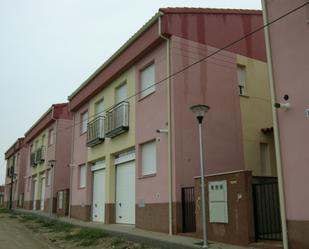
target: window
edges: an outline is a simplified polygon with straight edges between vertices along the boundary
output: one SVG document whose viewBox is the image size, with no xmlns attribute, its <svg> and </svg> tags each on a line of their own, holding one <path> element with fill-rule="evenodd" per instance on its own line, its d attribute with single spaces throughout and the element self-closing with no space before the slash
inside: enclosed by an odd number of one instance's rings
<svg viewBox="0 0 309 249">
<path fill-rule="evenodd" d="M 61 191 L 59 192 L 58 193 L 58 209 L 63 209 L 64 194 L 64 193 L 65 192 Z"/>
<path fill-rule="evenodd" d="M 54 131 L 55 130 L 51 129 L 49 131 L 48 137 L 49 135 L 48 140 L 49 145 L 52 145 L 54 142 Z"/>
<path fill-rule="evenodd" d="M 45 133 L 42 137 L 41 144 L 43 147 L 45 143 Z"/>
<path fill-rule="evenodd" d="M 237 69 L 238 83 L 239 91 L 239 95 L 245 95 L 246 93 L 246 67 L 242 65 L 237 65 Z"/>
<path fill-rule="evenodd" d="M 143 144 L 141 147 L 142 161 L 142 176 L 154 174 L 156 173 L 156 142 L 154 141 Z"/>
<path fill-rule="evenodd" d="M 125 83 L 123 84 L 116 89 L 116 104 L 126 100 L 127 96 L 127 84 Z"/>
<path fill-rule="evenodd" d="M 150 94 L 155 91 L 155 66 L 156 65 L 152 64 L 150 65 L 141 71 L 140 77 L 141 83 L 140 89 L 141 93 L 141 98 L 142 98 Z"/>
<path fill-rule="evenodd" d="M 79 188 L 85 188 L 86 186 L 86 165 L 83 165 L 79 166 Z"/>
<path fill-rule="evenodd" d="M 104 110 L 104 103 L 102 98 L 101 101 L 100 99 L 97 103 L 96 101 L 95 108 L 95 114 L 96 116 L 100 116 L 101 115 L 102 117 Z"/>
<path fill-rule="evenodd" d="M 46 181 L 47 186 L 50 186 L 51 184 L 51 169 L 48 169 L 46 175 L 47 183 Z"/>
<path fill-rule="evenodd" d="M 88 112 L 85 112 L 81 114 L 81 124 L 80 131 L 81 129 L 81 134 L 85 133 L 87 130 L 88 116 Z"/>
</svg>

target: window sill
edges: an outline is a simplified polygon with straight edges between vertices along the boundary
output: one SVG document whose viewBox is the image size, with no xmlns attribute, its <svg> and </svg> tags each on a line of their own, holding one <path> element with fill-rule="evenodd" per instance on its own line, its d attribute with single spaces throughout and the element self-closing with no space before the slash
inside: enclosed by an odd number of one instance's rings
<svg viewBox="0 0 309 249">
<path fill-rule="evenodd" d="M 154 91 L 142 97 L 139 97 L 138 102 L 139 102 L 152 95 L 157 91 Z"/>
<path fill-rule="evenodd" d="M 249 98 L 249 95 L 243 94 L 239 94 L 240 98 L 241 97 Z"/>
<path fill-rule="evenodd" d="M 81 131 L 80 136 L 82 136 L 88 132 L 86 131 L 82 132 Z"/>
<path fill-rule="evenodd" d="M 81 190 L 86 189 L 86 186 L 82 187 L 78 187 L 78 190 Z"/>
<path fill-rule="evenodd" d="M 144 179 L 154 177 L 156 176 L 156 173 L 152 173 L 154 174 L 149 174 L 140 176 L 138 179 Z"/>
</svg>

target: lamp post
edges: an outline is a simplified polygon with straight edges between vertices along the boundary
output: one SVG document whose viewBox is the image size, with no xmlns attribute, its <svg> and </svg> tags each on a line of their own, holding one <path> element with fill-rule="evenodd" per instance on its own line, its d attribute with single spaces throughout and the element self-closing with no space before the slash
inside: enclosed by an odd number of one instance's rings
<svg viewBox="0 0 309 249">
<path fill-rule="evenodd" d="M 10 185 L 10 198 L 9 207 L 10 211 L 12 209 L 13 197 L 13 189 L 14 179 L 16 178 L 15 169 L 15 155 L 13 158 L 13 162 L 9 170 L 9 175 L 11 179 L 9 180 L 11 180 Z"/>
<path fill-rule="evenodd" d="M 205 192 L 204 185 L 205 187 L 204 178 L 204 165 L 203 152 L 202 131 L 202 124 L 203 118 L 206 113 L 209 109 L 209 106 L 205 105 L 195 105 L 190 108 L 193 113 L 194 113 L 196 117 L 198 122 L 199 134 L 199 138 L 200 158 L 200 163 L 201 183 L 201 191 L 202 211 L 202 215 L 203 235 L 203 243 L 202 247 L 204 248 L 208 248 L 207 233 L 206 219 L 205 202 Z"/>
<path fill-rule="evenodd" d="M 51 179 L 50 188 L 50 192 L 49 209 L 49 216 L 52 216 L 53 210 L 53 202 L 54 194 L 53 196 L 54 186 L 54 169 L 56 161 L 54 160 L 49 160 L 48 165 L 49 163 L 50 169 Z"/>
</svg>

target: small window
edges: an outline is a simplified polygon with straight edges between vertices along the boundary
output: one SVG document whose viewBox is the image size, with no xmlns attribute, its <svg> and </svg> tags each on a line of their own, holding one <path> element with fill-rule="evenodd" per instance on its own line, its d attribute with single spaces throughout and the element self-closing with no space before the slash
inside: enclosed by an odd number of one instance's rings
<svg viewBox="0 0 309 249">
<path fill-rule="evenodd" d="M 83 165 L 79 166 L 79 188 L 85 188 L 86 186 L 86 165 Z"/>
<path fill-rule="evenodd" d="M 27 186 L 27 192 L 30 192 L 31 181 L 31 177 L 28 177 Z"/>
<path fill-rule="evenodd" d="M 141 147 L 142 161 L 142 174 L 143 176 L 155 174 L 156 172 L 156 145 L 155 141 L 154 141 L 143 144 Z"/>
<path fill-rule="evenodd" d="M 239 91 L 239 95 L 246 95 L 246 67 L 242 65 L 237 65 L 237 69 L 238 83 Z"/>
<path fill-rule="evenodd" d="M 140 76 L 141 84 L 140 89 L 141 93 L 140 94 L 141 98 L 142 98 L 150 94 L 155 91 L 155 66 L 156 65 L 152 64 L 150 65 L 141 71 Z"/>
<path fill-rule="evenodd" d="M 81 124 L 80 131 L 81 129 L 81 134 L 85 133 L 87 130 L 88 116 L 88 112 L 85 112 L 81 114 Z"/>
<path fill-rule="evenodd" d="M 48 169 L 46 175 L 47 183 L 46 181 L 48 187 L 49 186 L 51 185 L 51 169 Z"/>
<path fill-rule="evenodd" d="M 48 144 L 51 145 L 54 143 L 54 130 L 52 129 L 49 130 Z"/>
</svg>

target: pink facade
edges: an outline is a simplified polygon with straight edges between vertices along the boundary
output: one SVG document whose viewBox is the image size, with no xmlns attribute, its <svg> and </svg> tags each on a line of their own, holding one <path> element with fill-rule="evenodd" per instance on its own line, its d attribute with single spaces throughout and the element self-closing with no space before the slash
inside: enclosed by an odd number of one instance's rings
<svg viewBox="0 0 309 249">
<path fill-rule="evenodd" d="M 309 5 L 307 5 L 270 26 L 270 36 L 271 54 L 273 62 L 273 69 L 275 89 L 275 101 L 283 103 L 288 101 L 292 107 L 288 110 L 278 109 L 277 113 L 278 115 L 280 142 L 286 210 L 287 214 L 289 241 L 291 248 L 308 248 L 309 242 L 308 236 L 309 230 L 309 211 L 308 185 L 309 171 L 308 167 L 309 157 L 308 151 L 309 145 L 309 114 L 307 110 L 309 107 L 308 97 L 309 87 L 308 78 L 309 64 L 308 60 L 309 56 L 309 51 L 308 47 L 309 41 Z M 292 1 L 288 0 L 267 0 L 266 5 L 269 22 L 292 10 L 304 4 L 307 1 L 299 0 Z M 284 100 L 284 95 L 289 95 L 289 100 Z"/>
<path fill-rule="evenodd" d="M 34 187 L 33 183 L 34 179 L 38 179 L 38 177 L 45 176 L 45 195 L 44 193 L 45 200 L 44 211 L 49 211 L 49 200 L 51 197 L 51 191 L 53 191 L 53 202 L 57 204 L 57 193 L 60 191 L 68 191 L 70 184 L 70 170 L 69 168 L 71 152 L 72 132 L 71 133 L 72 123 L 72 117 L 68 110 L 68 104 L 56 104 L 52 106 L 30 130 L 26 132 L 25 137 L 27 144 L 26 164 L 24 188 L 25 190 L 25 203 L 24 207 L 28 209 L 32 208 L 34 196 Z M 47 131 L 44 135 L 48 134 L 45 152 L 44 167 L 39 171 L 34 167 L 30 165 L 31 146 L 30 146 L 37 137 L 42 131 Z M 51 130 L 53 133 L 53 143 L 49 142 Z M 48 177 L 48 171 L 51 175 L 50 177 L 51 183 L 47 185 Z M 57 212 L 54 208 L 53 211 Z"/>
<path fill-rule="evenodd" d="M 88 110 L 89 104 L 87 103 L 81 107 L 78 111 L 74 113 L 73 120 L 73 141 L 72 148 L 71 171 L 71 187 L 70 185 L 71 193 L 71 217 L 76 218 L 82 216 L 84 220 L 89 220 L 88 211 L 91 204 L 92 193 L 91 184 L 91 176 L 90 167 L 87 167 L 88 173 L 87 171 L 86 188 L 79 188 L 79 166 L 82 165 L 87 164 L 87 153 L 88 149 L 86 145 L 87 141 L 87 133 L 81 134 L 80 130 L 81 114 Z M 88 215 L 82 215 L 81 216 L 80 212 L 83 212 Z M 86 211 L 78 211 L 81 209 Z"/>
</svg>

